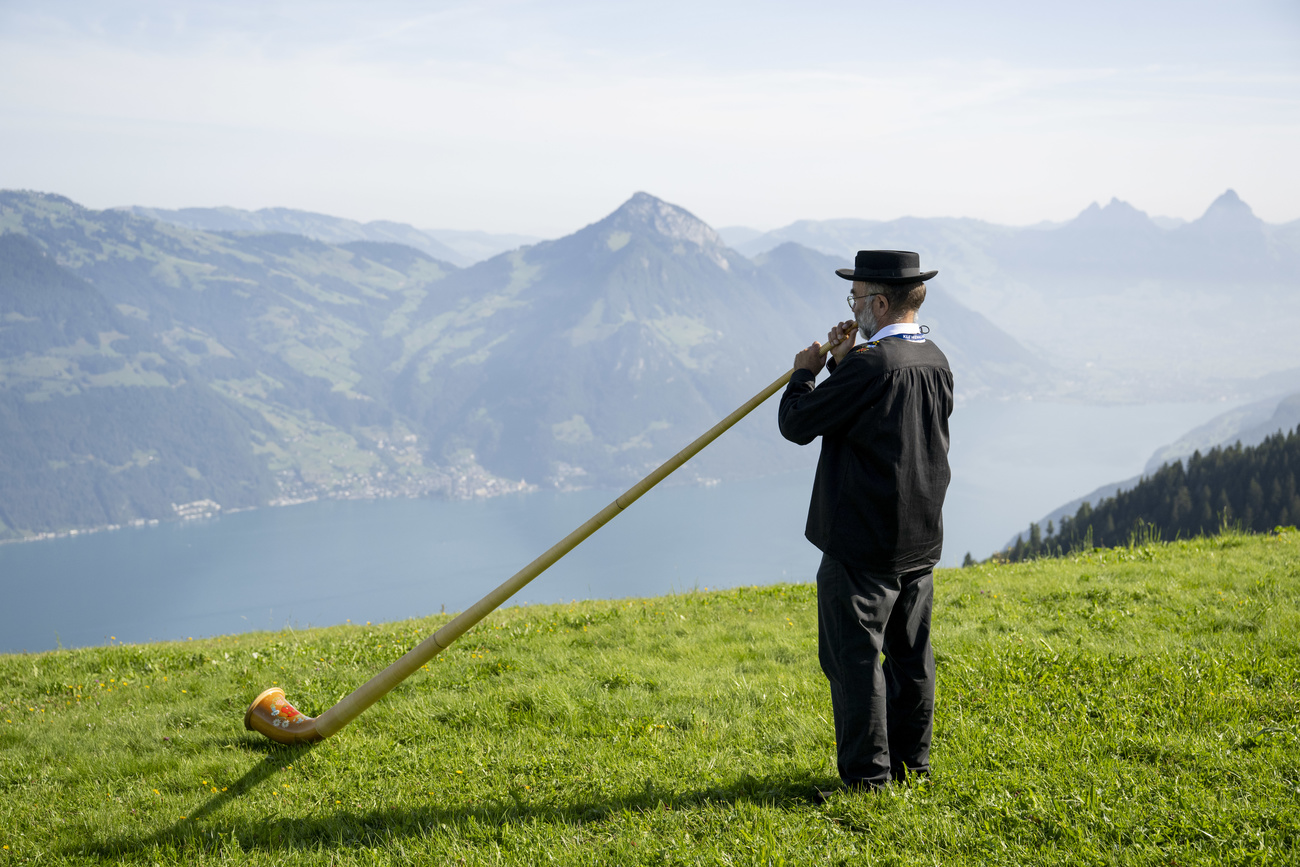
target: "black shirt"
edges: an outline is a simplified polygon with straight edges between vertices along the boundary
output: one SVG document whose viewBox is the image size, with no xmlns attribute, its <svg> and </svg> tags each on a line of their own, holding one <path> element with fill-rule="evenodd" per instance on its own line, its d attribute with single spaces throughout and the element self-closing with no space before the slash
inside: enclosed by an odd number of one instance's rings
<svg viewBox="0 0 1300 867">
<path fill-rule="evenodd" d="M 812 372 L 796 369 L 780 403 L 779 426 L 784 438 L 804 446 L 821 435 L 822 445 L 805 532 L 808 540 L 834 559 L 870 571 L 901 573 L 935 566 L 942 551 L 942 506 L 950 478 L 948 420 L 953 408 L 953 378 L 945 355 L 932 343 L 890 336 L 876 344 L 858 345 L 837 365 L 830 359 L 831 375 L 818 387 Z"/>
</svg>

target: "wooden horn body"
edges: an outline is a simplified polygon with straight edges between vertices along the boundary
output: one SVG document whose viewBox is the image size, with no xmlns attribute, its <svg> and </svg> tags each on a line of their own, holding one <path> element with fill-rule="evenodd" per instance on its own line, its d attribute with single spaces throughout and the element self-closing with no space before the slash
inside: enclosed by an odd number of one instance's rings
<svg viewBox="0 0 1300 867">
<path fill-rule="evenodd" d="M 280 743 L 297 744 L 328 738 L 341 729 L 570 551 L 787 384 L 794 372 L 792 368 L 626 491 L 603 509 L 499 586 L 318 717 L 307 717 L 291 705 L 280 687 L 272 687 L 258 695 L 245 714 L 245 727 Z M 828 343 L 819 350 L 823 356 L 834 346 Z"/>
</svg>

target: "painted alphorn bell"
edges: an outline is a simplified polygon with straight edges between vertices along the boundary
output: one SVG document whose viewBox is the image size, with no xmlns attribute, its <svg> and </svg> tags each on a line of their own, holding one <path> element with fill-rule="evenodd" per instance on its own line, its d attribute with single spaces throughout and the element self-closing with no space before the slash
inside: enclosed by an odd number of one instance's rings
<svg viewBox="0 0 1300 867">
<path fill-rule="evenodd" d="M 297 744 L 322 740 L 335 734 L 547 569 L 787 384 L 794 372 L 792 368 L 626 491 L 603 509 L 459 615 L 318 717 L 309 717 L 299 711 L 288 701 L 282 688 L 272 687 L 259 694 L 245 712 L 244 726 L 282 744 Z M 823 356 L 837 344 L 827 344 L 819 350 Z"/>
</svg>

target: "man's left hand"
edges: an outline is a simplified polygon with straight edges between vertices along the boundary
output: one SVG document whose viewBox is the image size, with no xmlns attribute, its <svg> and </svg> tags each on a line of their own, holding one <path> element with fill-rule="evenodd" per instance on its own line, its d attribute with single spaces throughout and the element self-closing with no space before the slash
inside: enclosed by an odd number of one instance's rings
<svg viewBox="0 0 1300 867">
<path fill-rule="evenodd" d="M 831 352 L 837 363 L 842 362 L 854 346 L 856 340 L 857 324 L 853 319 L 838 323 L 828 333 L 828 343 L 833 345 Z"/>
<path fill-rule="evenodd" d="M 797 353 L 794 362 L 794 368 L 807 370 L 816 375 L 824 368 L 825 361 L 820 352 L 820 344 L 814 341 L 809 347 Z"/>
</svg>

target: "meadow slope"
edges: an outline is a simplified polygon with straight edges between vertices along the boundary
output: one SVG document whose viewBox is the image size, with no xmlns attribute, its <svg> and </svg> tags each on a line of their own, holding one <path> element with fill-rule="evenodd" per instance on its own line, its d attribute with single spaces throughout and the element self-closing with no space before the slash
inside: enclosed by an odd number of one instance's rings
<svg viewBox="0 0 1300 867">
<path fill-rule="evenodd" d="M 231 636 L 171 644 L 103 647 L 0 658 L 0 865 L 33 863 L 570 864 L 1275 864 L 1300 862 L 1300 613 L 1300 532 L 1285 530 L 1107 550 L 1064 559 L 943 571 L 938 575 L 935 626 L 939 685 L 932 778 L 877 794 L 839 794 L 820 807 L 809 802 L 810 787 L 834 783 L 829 700 L 816 660 L 814 590 L 801 584 L 501 610 L 332 740 L 311 747 L 283 748 L 242 730 L 243 707 L 265 686 L 282 684 L 302 711 L 319 713 L 447 618 Z"/>
</svg>

